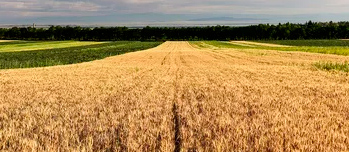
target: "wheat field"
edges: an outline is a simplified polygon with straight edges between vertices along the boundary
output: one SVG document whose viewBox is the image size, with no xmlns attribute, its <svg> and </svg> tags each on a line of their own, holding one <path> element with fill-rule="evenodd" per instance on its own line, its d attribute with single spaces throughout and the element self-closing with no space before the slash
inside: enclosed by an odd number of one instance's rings
<svg viewBox="0 0 349 152">
<path fill-rule="evenodd" d="M 203 48 L 187 42 L 167 42 L 155 48 L 80 64 L 41 68 L 4 70 L 0 70 L 0 150 L 9 151 L 349 151 L 349 73 L 334 71 L 322 71 L 313 67 L 313 62 L 324 61 L 342 62 L 348 61 L 349 57 L 345 56 L 298 52 L 282 52 L 269 50 L 237 49 L 219 49 Z"/>
</svg>

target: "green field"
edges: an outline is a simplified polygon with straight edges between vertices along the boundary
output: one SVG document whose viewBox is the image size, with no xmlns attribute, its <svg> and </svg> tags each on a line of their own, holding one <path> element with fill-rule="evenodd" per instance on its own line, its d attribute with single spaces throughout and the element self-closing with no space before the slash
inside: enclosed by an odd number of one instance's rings
<svg viewBox="0 0 349 152">
<path fill-rule="evenodd" d="M 344 45 L 349 43 L 345 40 L 299 40 L 291 41 L 285 40 L 287 41 L 267 41 L 269 45 L 270 44 L 277 44 L 282 45 L 293 46 L 295 47 L 275 47 L 263 46 L 255 44 L 241 45 L 238 43 L 233 43 L 218 41 L 199 41 L 189 42 L 201 48 L 220 49 L 232 48 L 235 49 L 255 49 L 257 53 L 259 49 L 260 50 L 266 50 L 289 51 L 294 51 L 309 52 L 316 53 L 331 54 L 347 56 L 349 55 L 349 47 Z M 318 69 L 329 71 L 336 70 L 338 71 L 349 72 L 349 60 L 340 63 L 324 62 L 317 62 L 312 65 Z M 255 41 L 253 42 L 264 43 L 265 41 Z M 324 42 L 323 45 L 320 45 L 320 42 Z M 301 45 L 309 45 L 307 46 L 299 46 Z M 334 44 L 330 44 L 331 41 Z"/>
<path fill-rule="evenodd" d="M 66 48 L 73 47 L 91 45 L 107 43 L 105 42 L 90 42 L 72 41 L 11 41 L 7 42 L 0 42 L 0 52 L 10 52 L 23 51 L 42 50 L 53 49 L 62 48 Z"/>
<path fill-rule="evenodd" d="M 136 41 L 130 42 L 126 41 L 116 42 L 81 42 L 67 41 L 45 42 L 36 42 L 17 41 L 13 42 L 0 42 L 0 69 L 24 68 L 39 67 L 70 64 L 85 62 L 125 53 L 135 51 L 142 50 L 154 47 L 162 43 L 159 42 L 140 42 Z M 29 50 L 35 48 L 38 50 Z"/>
<path fill-rule="evenodd" d="M 228 42 L 214 41 L 204 41 L 190 42 L 201 47 L 207 47 L 226 48 L 247 49 L 258 49 L 268 50 L 289 51 L 295 51 L 308 52 L 315 53 L 332 54 L 348 56 L 349 54 L 349 47 L 345 46 L 327 46 L 330 44 L 326 43 L 325 42 L 323 46 L 310 46 L 312 45 L 316 45 L 311 43 L 318 43 L 317 40 L 297 40 L 296 42 L 300 45 L 302 41 L 304 41 L 303 43 L 309 42 L 308 46 L 296 46 L 296 44 L 293 44 L 294 47 L 272 47 L 255 45 L 245 46 L 234 44 Z M 280 40 L 275 42 L 279 42 L 277 43 L 271 43 L 275 41 L 271 41 L 268 43 L 273 44 L 280 44 L 284 45 L 286 44 L 290 45 L 290 43 L 284 43 Z M 346 44 L 346 40 L 328 40 L 328 42 L 335 41 L 333 42 L 340 41 L 344 41 Z M 257 41 L 261 44 L 263 42 Z M 316 44 L 319 45 L 321 44 Z"/>
<path fill-rule="evenodd" d="M 0 41 L 0 69 L 25 68 L 50 66 L 59 65 L 79 63 L 103 58 L 128 52 L 147 49 L 162 44 L 159 42 L 139 42 L 135 41 L 105 42 L 91 42 L 69 41 Z M 279 40 L 277 41 L 255 41 L 253 42 L 286 45 L 294 47 L 277 47 L 263 46 L 255 44 L 243 45 L 226 42 L 216 41 L 203 41 L 189 42 L 202 48 L 221 49 L 227 48 L 246 49 L 279 50 L 277 51 L 297 51 L 318 53 L 342 55 L 347 56 L 349 55 L 349 41 L 343 40 Z M 328 64 L 321 63 L 326 68 L 330 65 Z M 338 66 L 330 66 L 332 67 L 337 67 L 334 69 L 338 69 Z"/>
</svg>

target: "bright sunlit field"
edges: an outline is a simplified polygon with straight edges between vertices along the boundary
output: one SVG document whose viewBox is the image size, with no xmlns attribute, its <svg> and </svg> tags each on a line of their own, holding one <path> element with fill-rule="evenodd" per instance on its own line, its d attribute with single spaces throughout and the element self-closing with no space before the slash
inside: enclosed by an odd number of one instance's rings
<svg viewBox="0 0 349 152">
<path fill-rule="evenodd" d="M 32 43 L 45 43 L 41 47 L 51 43 L 46 49 L 30 51 L 0 52 L 0 97 L 0 150 L 11 151 L 348 151 L 349 123 L 348 119 L 349 101 L 348 51 L 346 46 L 300 46 L 286 42 L 268 43 L 245 41 L 222 42 L 218 41 L 169 42 L 109 42 L 79 46 L 60 48 L 50 48 L 56 45 L 62 46 L 67 43 L 77 43 L 81 44 L 86 42 L 30 42 L 17 41 L 2 45 L 15 48 L 21 45 L 38 47 Z M 71 64 L 63 66 L 52 65 Z"/>
</svg>

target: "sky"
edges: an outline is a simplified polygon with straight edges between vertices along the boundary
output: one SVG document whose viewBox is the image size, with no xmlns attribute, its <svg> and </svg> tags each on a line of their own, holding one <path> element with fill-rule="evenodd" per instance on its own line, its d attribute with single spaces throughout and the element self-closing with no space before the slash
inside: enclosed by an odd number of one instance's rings
<svg viewBox="0 0 349 152">
<path fill-rule="evenodd" d="M 345 21 L 349 20 L 349 0 L 318 0 L 314 1 L 310 0 L 0 0 L 0 24 L 29 24 L 33 23 L 42 24 L 71 24 L 94 25 L 145 25 L 168 24 L 172 25 L 189 24 L 234 24 L 245 23 L 249 24 L 260 23 L 299 22 L 304 22 L 309 20 L 320 21 Z"/>
</svg>

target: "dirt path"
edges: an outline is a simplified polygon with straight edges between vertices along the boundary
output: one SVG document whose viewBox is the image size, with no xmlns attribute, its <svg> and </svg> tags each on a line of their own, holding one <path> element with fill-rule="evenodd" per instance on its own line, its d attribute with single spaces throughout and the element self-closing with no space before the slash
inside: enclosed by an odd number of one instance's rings
<svg viewBox="0 0 349 152">
<path fill-rule="evenodd" d="M 112 150 L 119 151 L 182 151 L 194 150 L 205 151 L 284 151 L 305 150 L 303 151 L 346 151 L 349 144 L 349 120 L 349 78 L 347 74 L 339 73 L 331 73 L 314 69 L 311 65 L 314 61 L 325 60 L 338 61 L 349 60 L 349 57 L 308 53 L 225 49 L 226 50 L 196 49 L 186 42 L 167 42 L 156 48 L 139 52 L 130 53 L 101 60 L 81 64 L 43 68 L 14 70 L 0 70 L 0 149 L 18 151 L 25 150 L 84 151 Z"/>
<path fill-rule="evenodd" d="M 266 43 L 262 43 L 247 41 L 232 41 L 230 42 L 237 45 L 252 46 L 260 46 L 275 47 L 293 47 L 291 46 L 284 45 L 272 44 Z"/>
</svg>

